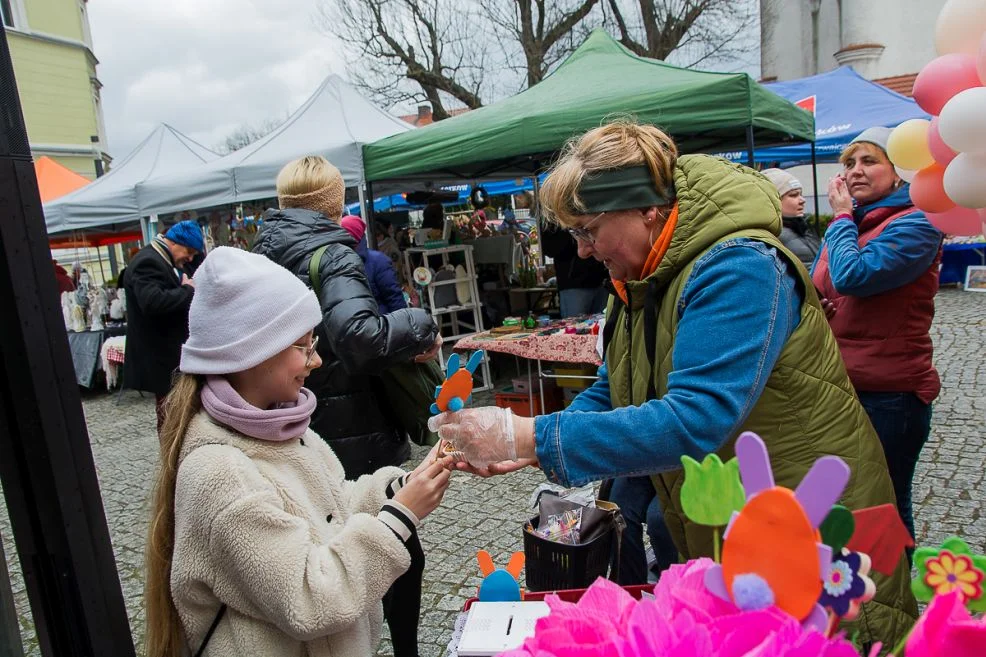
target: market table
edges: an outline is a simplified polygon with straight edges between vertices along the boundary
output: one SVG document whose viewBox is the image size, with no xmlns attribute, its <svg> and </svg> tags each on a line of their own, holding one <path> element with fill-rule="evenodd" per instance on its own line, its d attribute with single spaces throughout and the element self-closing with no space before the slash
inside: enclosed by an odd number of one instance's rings
<svg viewBox="0 0 986 657">
<path fill-rule="evenodd" d="M 590 364 L 597 366 L 603 363 L 597 350 L 598 334 L 579 334 L 560 332 L 544 335 L 546 331 L 563 329 L 590 321 L 598 322 L 600 334 L 602 330 L 602 316 L 574 318 L 553 323 L 547 327 L 506 334 L 494 334 L 489 330 L 461 339 L 454 347 L 454 351 L 473 351 L 481 349 L 485 351 L 510 354 L 528 360 L 529 395 L 531 416 L 534 415 L 533 377 L 531 361 L 536 362 L 541 409 L 545 408 L 543 383 L 545 379 L 573 379 L 596 380 L 597 376 L 559 375 L 546 372 L 542 366 L 542 361 Z"/>
<path fill-rule="evenodd" d="M 91 388 L 95 374 L 100 366 L 100 354 L 102 345 L 107 338 L 126 334 L 126 325 L 107 327 L 101 330 L 78 332 L 69 331 L 67 334 L 78 385 Z"/>
<path fill-rule="evenodd" d="M 973 242 L 945 243 L 942 248 L 943 252 L 939 280 L 940 284 L 958 283 L 962 285 L 965 281 L 967 267 L 971 265 L 986 265 L 986 242 L 981 241 Z"/>
</svg>

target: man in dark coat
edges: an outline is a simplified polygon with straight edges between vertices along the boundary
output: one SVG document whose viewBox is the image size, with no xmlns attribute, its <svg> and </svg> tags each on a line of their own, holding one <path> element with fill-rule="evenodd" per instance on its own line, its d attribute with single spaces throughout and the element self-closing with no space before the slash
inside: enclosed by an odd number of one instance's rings
<svg viewBox="0 0 986 657">
<path fill-rule="evenodd" d="M 195 254 L 205 251 L 201 229 L 195 221 L 183 221 L 173 226 L 163 235 L 157 236 L 132 259 L 127 268 L 125 281 L 128 317 L 123 384 L 125 388 L 150 392 L 156 395 L 158 427 L 159 432 L 163 421 L 163 402 L 171 387 L 172 376 L 179 363 L 181 347 L 188 335 L 188 312 L 194 290 L 194 282 L 180 270 Z"/>
</svg>

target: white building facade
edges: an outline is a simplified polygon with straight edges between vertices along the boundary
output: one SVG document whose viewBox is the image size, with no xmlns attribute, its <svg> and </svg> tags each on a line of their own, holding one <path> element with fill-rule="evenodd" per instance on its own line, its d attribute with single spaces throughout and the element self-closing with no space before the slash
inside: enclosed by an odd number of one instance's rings
<svg viewBox="0 0 986 657">
<path fill-rule="evenodd" d="M 761 0 L 761 78 L 766 81 L 796 79 L 828 71 L 843 65 L 852 66 L 861 76 L 880 82 L 903 78 L 913 84 L 913 78 L 925 64 L 935 58 L 934 37 L 935 21 L 946 0 Z M 910 84 L 905 84 L 906 89 L 894 89 L 910 95 Z"/>
</svg>

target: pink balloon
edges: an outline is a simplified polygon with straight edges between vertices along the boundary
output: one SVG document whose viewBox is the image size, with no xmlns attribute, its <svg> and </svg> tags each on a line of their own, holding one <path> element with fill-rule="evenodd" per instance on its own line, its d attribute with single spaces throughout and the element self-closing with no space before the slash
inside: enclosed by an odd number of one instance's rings
<svg viewBox="0 0 986 657">
<path fill-rule="evenodd" d="M 946 103 L 957 93 L 973 87 L 983 86 L 977 67 L 977 58 L 966 54 L 951 53 L 937 58 L 928 63 L 916 77 L 913 87 L 913 97 L 920 107 L 930 114 L 938 116 Z"/>
<path fill-rule="evenodd" d="M 943 179 L 945 168 L 940 164 L 935 163 L 916 173 L 909 189 L 910 197 L 916 207 L 928 213 L 941 213 L 946 212 L 955 207 L 955 202 L 950 199 L 944 190 Z"/>
<path fill-rule="evenodd" d="M 931 120 L 928 132 L 928 141 L 929 149 L 936 162 L 944 167 L 948 165 L 958 154 L 942 141 L 938 128 L 939 116 L 933 116 Z"/>
<path fill-rule="evenodd" d="M 966 236 L 973 236 L 981 234 L 983 229 L 983 219 L 980 214 L 981 210 L 973 210 L 957 206 L 945 213 L 928 213 L 927 217 L 932 224 L 944 233 L 951 235 Z"/>
<path fill-rule="evenodd" d="M 980 79 L 983 84 L 986 85 L 986 33 L 984 33 L 980 45 L 977 60 L 977 68 Z"/>
</svg>

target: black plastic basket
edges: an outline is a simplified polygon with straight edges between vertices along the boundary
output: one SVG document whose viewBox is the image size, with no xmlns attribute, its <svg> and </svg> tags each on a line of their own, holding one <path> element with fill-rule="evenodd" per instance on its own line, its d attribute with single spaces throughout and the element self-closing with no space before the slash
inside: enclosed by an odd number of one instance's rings
<svg viewBox="0 0 986 657">
<path fill-rule="evenodd" d="M 524 539 L 526 586 L 529 591 L 551 591 L 586 588 L 600 576 L 606 577 L 609 568 L 615 533 L 612 527 L 586 544 L 570 545 L 550 541 L 528 531 L 525 526 Z M 530 521 L 531 526 L 536 529 L 540 519 L 536 517 Z"/>
</svg>

